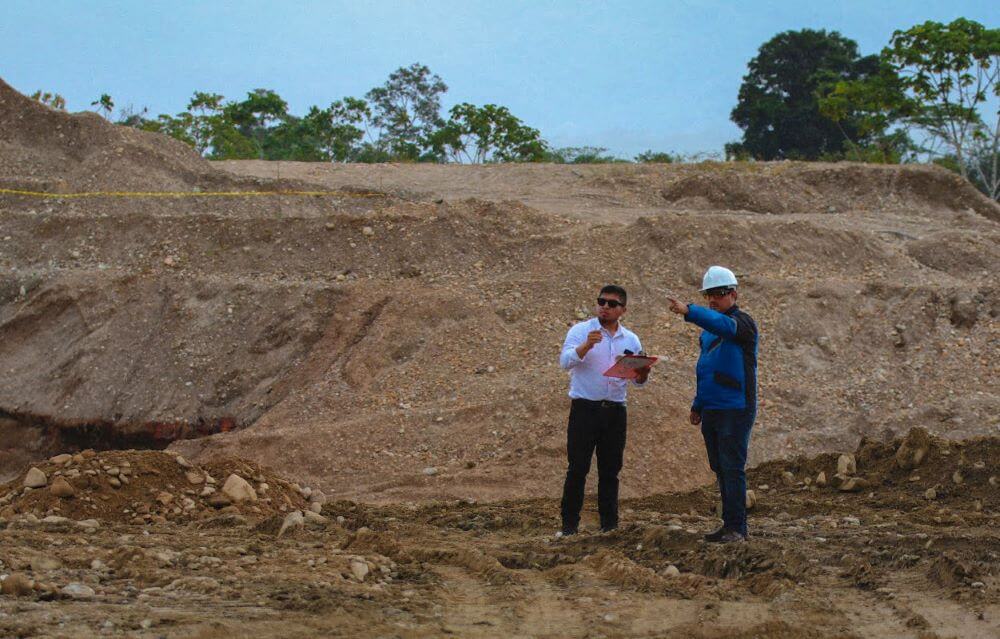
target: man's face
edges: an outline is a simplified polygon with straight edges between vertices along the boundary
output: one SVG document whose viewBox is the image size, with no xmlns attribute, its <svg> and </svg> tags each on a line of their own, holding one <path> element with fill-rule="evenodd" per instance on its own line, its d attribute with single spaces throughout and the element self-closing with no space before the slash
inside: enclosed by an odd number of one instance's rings
<svg viewBox="0 0 1000 639">
<path fill-rule="evenodd" d="M 596 311 L 599 320 L 603 323 L 612 323 L 616 321 L 624 314 L 626 309 L 619 295 L 615 293 L 603 293 L 598 296 Z"/>
<path fill-rule="evenodd" d="M 709 308 L 718 312 L 724 313 L 730 309 L 736 302 L 737 294 L 735 288 L 727 292 L 723 292 L 718 290 L 710 290 L 705 292 L 704 295 L 708 303 Z"/>
</svg>

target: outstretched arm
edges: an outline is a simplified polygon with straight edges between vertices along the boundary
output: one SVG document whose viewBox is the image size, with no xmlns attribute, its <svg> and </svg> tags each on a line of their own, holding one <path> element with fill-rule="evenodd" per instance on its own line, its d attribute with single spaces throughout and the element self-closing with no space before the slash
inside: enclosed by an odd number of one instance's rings
<svg viewBox="0 0 1000 639">
<path fill-rule="evenodd" d="M 736 338 L 737 332 L 737 323 L 733 318 L 708 308 L 703 307 L 692 304 L 688 306 L 688 312 L 685 316 L 685 321 L 693 323 L 705 330 L 717 336 L 730 339 Z"/>
</svg>

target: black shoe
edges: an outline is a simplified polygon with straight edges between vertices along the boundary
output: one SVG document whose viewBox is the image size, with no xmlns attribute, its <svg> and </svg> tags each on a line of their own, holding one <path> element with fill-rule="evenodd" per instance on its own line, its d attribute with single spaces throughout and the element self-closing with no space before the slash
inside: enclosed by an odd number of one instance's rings
<svg viewBox="0 0 1000 639">
<path fill-rule="evenodd" d="M 719 542 L 724 534 L 729 531 L 725 527 L 721 527 L 714 532 L 706 534 L 702 537 L 706 542 L 715 543 Z"/>
<path fill-rule="evenodd" d="M 562 538 L 578 534 L 578 528 L 564 528 L 555 534 L 556 538 Z"/>
<path fill-rule="evenodd" d="M 727 529 L 716 542 L 721 543 L 723 544 L 745 542 L 746 538 L 743 534 L 737 531 Z"/>
<path fill-rule="evenodd" d="M 618 529 L 618 525 L 613 525 L 615 526 L 602 526 L 599 530 L 603 533 L 608 533 Z"/>
</svg>

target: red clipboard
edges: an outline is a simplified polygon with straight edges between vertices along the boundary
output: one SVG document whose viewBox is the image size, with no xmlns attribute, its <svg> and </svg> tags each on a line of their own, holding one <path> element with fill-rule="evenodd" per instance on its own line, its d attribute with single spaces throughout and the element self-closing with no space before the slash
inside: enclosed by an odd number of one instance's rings
<svg viewBox="0 0 1000 639">
<path fill-rule="evenodd" d="M 602 374 L 605 376 L 626 379 L 634 379 L 638 376 L 636 370 L 655 364 L 659 358 L 654 356 L 628 355 L 624 355 L 619 357 L 616 363 Z"/>
</svg>

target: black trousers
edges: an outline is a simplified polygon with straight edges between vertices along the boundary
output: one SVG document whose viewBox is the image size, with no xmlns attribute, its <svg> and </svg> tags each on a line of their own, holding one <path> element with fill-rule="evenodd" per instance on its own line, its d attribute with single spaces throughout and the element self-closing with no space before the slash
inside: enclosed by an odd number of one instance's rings
<svg viewBox="0 0 1000 639">
<path fill-rule="evenodd" d="M 626 436 L 627 413 L 624 404 L 574 399 L 572 403 L 568 422 L 567 441 L 568 468 L 565 480 L 561 505 L 562 526 L 564 531 L 578 529 L 584 497 L 586 478 L 590 468 L 592 457 L 596 450 L 598 469 L 598 503 L 601 529 L 612 529 L 618 525 L 618 500 L 619 484 L 618 475 L 622 468 Z"/>
</svg>

